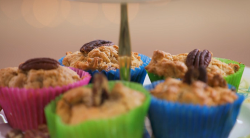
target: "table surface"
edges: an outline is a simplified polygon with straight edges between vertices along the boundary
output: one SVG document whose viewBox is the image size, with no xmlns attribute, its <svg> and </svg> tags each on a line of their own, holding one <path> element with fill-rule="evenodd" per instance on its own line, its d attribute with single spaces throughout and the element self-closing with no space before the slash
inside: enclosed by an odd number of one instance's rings
<svg viewBox="0 0 250 138">
<path fill-rule="evenodd" d="M 244 137 L 245 136 L 250 134 L 250 132 L 246 131 L 246 129 L 250 128 L 250 119 L 248 119 L 248 117 L 250 113 L 250 68 L 248 67 L 246 67 L 243 74 L 238 92 L 243 94 L 247 97 L 242 107 L 241 111 L 243 110 L 244 111 L 243 113 L 241 112 L 239 116 L 241 119 L 241 120 L 238 119 L 236 124 L 233 129 L 231 134 L 230 134 L 229 138 L 234 138 L 239 136 L 239 133 L 244 133 Z M 0 113 L 0 138 L 4 138 L 4 137 L 6 134 L 11 128 L 6 122 L 8 121 L 4 119 L 3 120 L 4 113 L 2 110 Z M 146 122 L 145 122 L 147 130 L 149 131 L 150 135 L 152 134 L 151 127 L 150 129 L 150 124 L 148 119 L 146 119 Z M 146 77 L 143 85 L 151 84 L 151 82 L 148 76 L 148 74 Z M 245 123 L 242 122 L 242 118 L 245 122 Z M 245 134 L 246 133 L 248 134 Z"/>
</svg>

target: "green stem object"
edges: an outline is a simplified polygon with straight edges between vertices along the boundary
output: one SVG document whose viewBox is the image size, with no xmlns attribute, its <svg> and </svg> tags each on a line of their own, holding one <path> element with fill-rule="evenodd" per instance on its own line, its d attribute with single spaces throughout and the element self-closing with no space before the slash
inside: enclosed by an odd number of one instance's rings
<svg viewBox="0 0 250 138">
<path fill-rule="evenodd" d="M 120 78 L 121 80 L 130 81 L 130 77 L 131 59 L 131 47 L 130 38 L 129 29 L 128 18 L 127 5 L 126 3 L 122 3 L 121 6 L 121 22 L 120 29 L 119 46 L 119 58 L 120 74 Z"/>
</svg>

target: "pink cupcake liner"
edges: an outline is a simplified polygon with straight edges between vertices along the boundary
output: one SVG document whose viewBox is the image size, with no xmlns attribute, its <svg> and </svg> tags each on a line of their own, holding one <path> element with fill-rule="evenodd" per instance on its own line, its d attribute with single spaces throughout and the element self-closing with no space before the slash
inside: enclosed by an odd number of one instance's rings
<svg viewBox="0 0 250 138">
<path fill-rule="evenodd" d="M 58 87 L 53 87 L 37 89 L 14 88 L 2 87 L 0 89 L 0 104 L 2 107 L 5 113 L 6 119 L 7 117 L 8 122 L 12 128 L 16 128 L 20 129 L 24 131 L 30 129 L 34 129 L 38 127 L 38 125 L 42 124 L 46 124 L 46 121 L 44 111 L 44 107 L 51 101 L 55 99 L 55 97 L 56 97 L 70 89 L 88 84 L 91 78 L 90 74 L 79 69 L 71 68 L 69 68 L 75 71 L 75 72 L 83 79 L 79 81 L 72 84 L 66 85 L 61 87 L 57 86 Z"/>
</svg>

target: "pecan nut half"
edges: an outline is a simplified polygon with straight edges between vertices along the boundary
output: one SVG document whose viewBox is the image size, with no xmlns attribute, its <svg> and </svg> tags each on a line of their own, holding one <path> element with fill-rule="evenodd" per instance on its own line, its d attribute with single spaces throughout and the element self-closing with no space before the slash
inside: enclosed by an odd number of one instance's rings
<svg viewBox="0 0 250 138">
<path fill-rule="evenodd" d="M 93 96 L 94 106 L 98 106 L 102 104 L 105 100 L 109 98 L 108 85 L 108 81 L 106 77 L 101 73 L 97 73 L 94 75 L 93 82 Z"/>
<path fill-rule="evenodd" d="M 102 46 L 110 46 L 114 45 L 114 43 L 110 41 L 104 40 L 95 40 L 90 42 L 89 42 L 83 45 L 80 49 L 81 52 L 89 52 L 94 49 Z"/>
<path fill-rule="evenodd" d="M 50 135 L 48 129 L 46 125 L 39 125 L 37 129 L 27 130 L 24 134 L 21 130 L 17 129 L 13 129 L 8 132 L 6 136 L 6 138 L 50 138 Z"/>
<path fill-rule="evenodd" d="M 10 130 L 6 135 L 6 138 L 24 138 L 23 132 L 19 129 L 14 129 Z"/>
<path fill-rule="evenodd" d="M 198 68 L 201 66 L 205 67 L 206 68 L 209 64 L 211 61 L 212 56 L 210 52 L 207 50 L 199 51 L 201 50 L 195 49 L 194 50 L 190 52 L 187 56 L 186 63 L 187 67 L 195 66 L 193 67 Z"/>
<path fill-rule="evenodd" d="M 34 58 L 29 60 L 28 60 L 22 64 L 19 65 L 19 69 L 24 70 L 22 71 L 27 71 L 33 69 L 38 70 L 40 69 L 49 70 L 58 68 L 59 64 L 59 62 L 53 59 L 49 58 Z"/>
<path fill-rule="evenodd" d="M 43 124 L 44 125 L 39 125 L 37 129 L 27 130 L 25 133 L 24 138 L 50 138 L 50 136 L 47 126 Z"/>
<path fill-rule="evenodd" d="M 198 49 L 195 49 L 192 51 L 187 55 L 186 62 L 187 67 L 190 67 L 194 65 L 196 56 L 199 51 Z"/>
<path fill-rule="evenodd" d="M 212 57 L 211 53 L 207 50 L 203 50 L 203 51 L 200 56 L 200 64 L 199 62 L 200 66 L 202 66 L 207 67 L 211 61 Z"/>
<path fill-rule="evenodd" d="M 207 83 L 207 73 L 205 67 L 199 67 L 198 69 L 191 66 L 192 67 L 189 67 L 187 72 L 186 73 L 184 77 L 183 82 L 189 84 L 189 85 L 193 83 L 193 82 L 198 80 L 203 82 L 206 83 Z"/>
<path fill-rule="evenodd" d="M 25 132 L 25 137 L 23 138 L 50 138 L 49 134 L 48 133 L 44 133 L 38 130 L 29 130 Z"/>
</svg>

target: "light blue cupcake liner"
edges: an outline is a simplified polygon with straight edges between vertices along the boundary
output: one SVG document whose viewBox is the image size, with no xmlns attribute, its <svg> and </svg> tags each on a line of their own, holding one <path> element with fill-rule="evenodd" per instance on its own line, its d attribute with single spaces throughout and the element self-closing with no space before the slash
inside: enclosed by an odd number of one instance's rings
<svg viewBox="0 0 250 138">
<path fill-rule="evenodd" d="M 238 99 L 234 103 L 230 104 L 230 103 L 224 105 L 216 106 L 204 106 L 189 104 L 185 104 L 170 102 L 163 100 L 158 99 L 154 97 L 151 98 L 151 102 L 148 114 L 151 123 L 153 134 L 156 138 L 184 138 L 188 137 L 193 138 L 227 138 L 236 121 L 237 116 L 238 116 L 241 104 L 244 100 L 244 96 L 238 94 Z M 148 90 L 152 90 L 155 86 L 164 81 L 158 81 L 144 87 Z"/>
<path fill-rule="evenodd" d="M 143 63 L 140 67 L 133 69 L 131 69 L 131 81 L 134 82 L 141 83 L 142 85 L 144 81 L 147 73 L 145 69 L 145 68 L 149 63 L 151 60 L 150 58 L 142 54 L 137 54 L 142 58 L 140 59 L 144 62 Z M 115 70 L 105 71 L 103 70 L 101 71 L 103 74 L 107 76 L 108 80 L 119 80 L 120 78 L 120 74 L 119 69 Z M 92 76 L 96 73 L 97 73 L 101 72 L 97 70 L 94 71 L 90 70 L 86 71 Z M 65 66 L 62 63 L 63 60 L 65 56 L 59 59 L 59 61 L 60 65 Z M 92 82 L 92 78 L 91 81 L 89 82 Z"/>
</svg>

